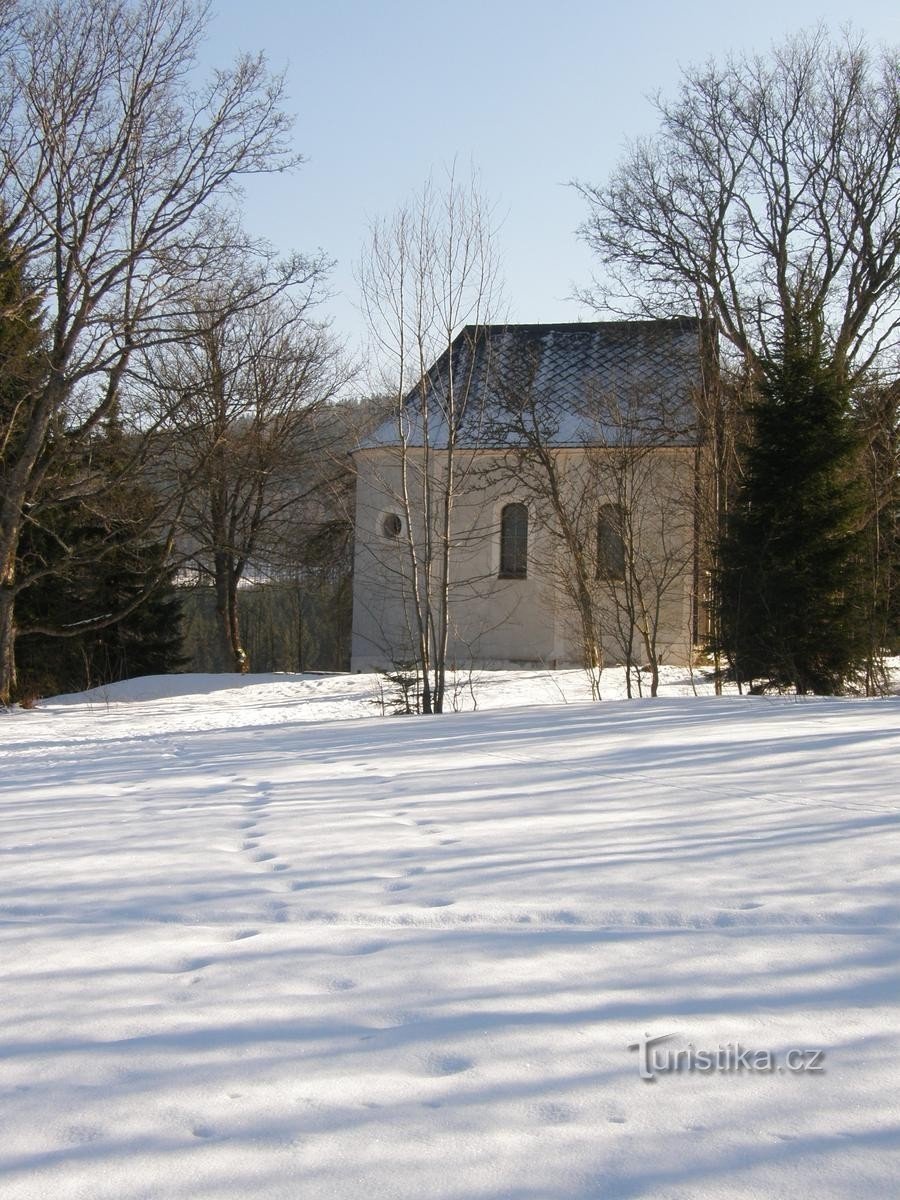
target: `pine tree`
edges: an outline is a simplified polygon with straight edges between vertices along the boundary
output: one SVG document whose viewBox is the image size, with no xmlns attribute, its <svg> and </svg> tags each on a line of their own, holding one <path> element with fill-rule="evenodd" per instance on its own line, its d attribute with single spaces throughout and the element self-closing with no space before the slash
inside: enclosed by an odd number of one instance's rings
<svg viewBox="0 0 900 1200">
<path fill-rule="evenodd" d="M 866 657 L 865 605 L 861 602 L 863 546 L 861 531 L 862 499 L 855 472 L 859 445 L 849 411 L 849 390 L 840 369 L 825 352 L 821 319 L 814 313 L 791 318 L 778 351 L 763 361 L 758 400 L 751 407 L 752 443 L 745 449 L 743 483 L 723 544 L 717 595 L 725 650 L 739 681 L 824 694 L 840 693 Z"/>
</svg>

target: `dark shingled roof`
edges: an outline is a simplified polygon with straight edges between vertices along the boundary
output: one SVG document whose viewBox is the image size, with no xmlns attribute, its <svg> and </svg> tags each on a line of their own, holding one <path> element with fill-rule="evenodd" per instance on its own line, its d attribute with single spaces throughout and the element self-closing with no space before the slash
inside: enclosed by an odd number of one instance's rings
<svg viewBox="0 0 900 1200">
<path fill-rule="evenodd" d="M 429 442 L 434 446 L 446 445 L 448 421 L 453 418 L 453 396 L 459 446 L 510 447 L 524 440 L 524 428 L 539 422 L 544 443 L 556 446 L 615 445 L 625 439 L 672 445 L 690 445 L 696 440 L 693 395 L 700 382 L 700 323 L 691 317 L 665 320 L 482 326 L 467 326 L 429 371 L 425 385 Z M 411 390 L 404 403 L 404 421 L 410 446 L 422 446 L 425 414 L 421 384 Z M 363 443 L 363 448 L 398 445 L 397 418 L 390 418 Z"/>
</svg>

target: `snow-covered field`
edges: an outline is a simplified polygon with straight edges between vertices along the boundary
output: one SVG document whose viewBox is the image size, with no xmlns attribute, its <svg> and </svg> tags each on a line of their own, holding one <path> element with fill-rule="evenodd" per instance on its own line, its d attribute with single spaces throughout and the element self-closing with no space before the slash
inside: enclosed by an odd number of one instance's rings
<svg viewBox="0 0 900 1200">
<path fill-rule="evenodd" d="M 0 1198 L 54 1200 L 497 1200 L 893 1197 L 900 1195 L 900 800 L 900 699 L 847 701 L 692 697 L 689 681 L 670 672 L 660 700 L 587 704 L 580 674 L 494 674 L 478 680 L 479 711 L 412 720 L 375 716 L 371 677 L 179 677 L 138 681 L 0 716 Z M 659 1071 L 654 1083 L 640 1079 L 641 1064 L 685 1062 L 692 1046 L 695 1069 L 717 1052 L 725 1070 Z M 627 1047 L 669 1033 L 651 1052 Z"/>
</svg>

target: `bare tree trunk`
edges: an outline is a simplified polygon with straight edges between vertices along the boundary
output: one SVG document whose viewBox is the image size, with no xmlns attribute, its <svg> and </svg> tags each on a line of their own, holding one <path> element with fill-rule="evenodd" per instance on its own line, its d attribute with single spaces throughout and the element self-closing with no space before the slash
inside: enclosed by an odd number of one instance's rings
<svg viewBox="0 0 900 1200">
<path fill-rule="evenodd" d="M 0 704 L 9 706 L 13 698 L 16 686 L 15 648 L 16 632 L 14 609 L 15 596 L 12 587 L 11 570 L 6 570 L 0 584 Z"/>
<path fill-rule="evenodd" d="M 240 673 L 249 673 L 250 669 L 249 657 L 242 643 L 239 624 L 237 580 L 233 568 L 228 575 L 228 592 L 227 597 L 229 634 L 235 670 Z"/>
<path fill-rule="evenodd" d="M 486 208 L 473 185 L 463 188 L 450 173 L 448 190 L 440 197 L 428 182 L 420 197 L 389 220 L 373 225 L 371 244 L 360 267 L 364 307 L 375 342 L 383 351 L 388 377 L 396 380 L 396 403 L 398 478 L 386 484 L 387 494 L 403 505 L 408 573 L 401 586 L 410 649 L 422 682 L 421 711 L 427 714 L 442 713 L 446 696 L 452 577 L 457 558 L 452 525 L 459 476 L 455 463 L 459 426 L 465 411 L 468 381 L 454 382 L 458 354 L 468 372 L 470 346 L 460 339 L 464 328 L 482 326 L 495 300 L 496 272 Z M 432 371 L 445 355 L 447 378 L 439 378 Z M 409 477 L 414 470 L 421 472 L 417 487 Z"/>
<path fill-rule="evenodd" d="M 455 491 L 455 449 L 452 431 L 449 436 L 446 458 L 446 476 L 443 481 L 441 520 L 440 575 L 438 597 L 438 632 L 435 659 L 435 683 L 434 714 L 442 714 L 446 687 L 446 664 L 449 636 L 450 579 L 451 569 L 451 525 L 453 502 Z M 452 397 L 449 409 L 452 415 L 454 407 Z"/>
<path fill-rule="evenodd" d="M 249 659 L 241 643 L 238 608 L 237 578 L 230 556 L 226 553 L 217 553 L 214 557 L 214 569 L 216 604 L 216 617 L 222 658 L 230 670 L 240 673 L 247 673 L 249 669 Z"/>
</svg>

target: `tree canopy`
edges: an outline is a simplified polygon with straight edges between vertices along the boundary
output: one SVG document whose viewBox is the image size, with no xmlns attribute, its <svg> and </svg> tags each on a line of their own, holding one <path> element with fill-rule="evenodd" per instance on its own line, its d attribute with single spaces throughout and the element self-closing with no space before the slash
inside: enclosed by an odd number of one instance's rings
<svg viewBox="0 0 900 1200">
<path fill-rule="evenodd" d="M 659 316 L 690 311 L 703 318 L 738 359 L 753 364 L 774 355 L 799 295 L 823 315 L 826 350 L 858 376 L 896 345 L 900 328 L 900 57 L 896 48 L 871 49 L 862 38 L 849 33 L 834 41 L 822 26 L 775 46 L 768 55 L 734 57 L 685 70 L 675 98 L 655 97 L 660 124 L 655 136 L 632 143 L 607 184 L 575 183 L 590 212 L 579 233 L 596 252 L 605 272 L 587 296 L 598 306 Z"/>
</svg>

